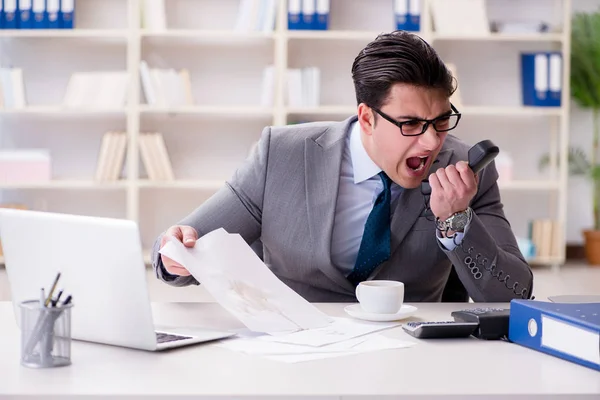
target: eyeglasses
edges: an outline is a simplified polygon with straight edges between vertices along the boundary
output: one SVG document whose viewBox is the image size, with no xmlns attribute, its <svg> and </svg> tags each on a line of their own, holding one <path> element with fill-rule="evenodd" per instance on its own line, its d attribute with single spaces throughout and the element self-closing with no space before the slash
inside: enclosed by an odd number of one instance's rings
<svg viewBox="0 0 600 400">
<path fill-rule="evenodd" d="M 426 132 L 431 124 L 437 132 L 445 132 L 456 128 L 461 117 L 461 113 L 451 104 L 452 114 L 441 116 L 430 120 L 424 119 L 414 119 L 402 122 L 398 121 L 376 108 L 370 107 L 376 112 L 389 122 L 399 127 L 402 135 L 405 136 L 417 136 Z"/>
</svg>

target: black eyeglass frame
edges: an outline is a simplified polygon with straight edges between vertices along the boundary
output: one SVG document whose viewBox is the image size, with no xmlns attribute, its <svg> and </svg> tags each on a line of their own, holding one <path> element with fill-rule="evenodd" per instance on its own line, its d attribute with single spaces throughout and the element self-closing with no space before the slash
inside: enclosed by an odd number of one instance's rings
<svg viewBox="0 0 600 400">
<path fill-rule="evenodd" d="M 445 115 L 428 120 L 429 119 L 421 119 L 417 118 L 405 121 L 398 121 L 376 108 L 370 107 L 383 118 L 389 122 L 395 125 L 399 128 L 402 135 L 409 137 L 422 135 L 426 132 L 431 124 L 437 132 L 446 132 L 454 129 L 457 127 L 462 115 L 456 108 L 452 103 L 450 105 L 453 112 L 452 114 Z M 423 128 L 420 133 L 412 134 L 405 134 L 403 131 L 402 126 L 409 123 L 416 122 L 414 121 L 424 122 Z M 434 123 L 440 120 L 446 118 L 452 117 L 453 116 L 457 116 L 457 120 L 455 125 L 451 128 L 448 129 L 438 130 Z"/>
</svg>

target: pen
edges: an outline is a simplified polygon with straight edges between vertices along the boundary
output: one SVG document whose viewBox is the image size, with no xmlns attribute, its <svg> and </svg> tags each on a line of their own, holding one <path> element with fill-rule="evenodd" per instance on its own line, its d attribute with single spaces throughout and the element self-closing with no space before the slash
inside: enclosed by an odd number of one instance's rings
<svg viewBox="0 0 600 400">
<path fill-rule="evenodd" d="M 40 305 L 40 306 L 44 307 L 45 305 L 44 306 L 45 300 L 45 291 L 43 287 L 41 288 Z"/>
<path fill-rule="evenodd" d="M 70 295 L 68 295 L 64 302 L 63 301 L 62 306 L 68 305 L 71 301 L 72 300 L 72 296 Z"/>
<path fill-rule="evenodd" d="M 47 297 L 45 302 L 45 306 L 47 306 L 49 305 L 52 298 L 53 293 L 56 287 L 56 286 L 61 274 L 62 273 L 58 272 L 55 279 L 51 289 Z"/>
<path fill-rule="evenodd" d="M 63 289 L 61 289 L 58 294 L 56 298 L 57 299 L 52 300 L 52 306 L 55 307 L 56 307 L 59 300 L 63 292 Z"/>
</svg>

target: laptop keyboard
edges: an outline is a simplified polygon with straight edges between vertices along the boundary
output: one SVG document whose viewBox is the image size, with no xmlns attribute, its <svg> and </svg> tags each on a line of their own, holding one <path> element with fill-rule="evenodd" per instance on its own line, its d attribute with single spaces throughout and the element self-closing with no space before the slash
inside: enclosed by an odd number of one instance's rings
<svg viewBox="0 0 600 400">
<path fill-rule="evenodd" d="M 191 339 L 193 337 L 187 336 L 169 334 L 161 332 L 155 332 L 156 334 L 157 342 L 160 343 L 170 342 L 174 341 L 187 339 Z"/>
</svg>

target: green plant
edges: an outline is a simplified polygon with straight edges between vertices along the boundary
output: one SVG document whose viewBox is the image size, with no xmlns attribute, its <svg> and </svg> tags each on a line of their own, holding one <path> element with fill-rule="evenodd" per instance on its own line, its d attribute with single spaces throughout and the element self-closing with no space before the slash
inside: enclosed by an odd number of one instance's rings
<svg viewBox="0 0 600 400">
<path fill-rule="evenodd" d="M 584 175 L 590 178 L 593 184 L 593 198 L 594 230 L 600 230 L 600 166 L 598 156 L 600 137 L 600 12 L 586 13 L 579 12 L 574 14 L 572 18 L 571 43 L 571 73 L 570 77 L 571 95 L 576 103 L 581 107 L 591 109 L 593 116 L 593 137 L 590 158 L 585 151 L 579 148 L 569 148 L 568 165 L 570 175 Z M 540 161 L 541 169 L 549 164 L 549 156 L 545 155 Z"/>
</svg>

